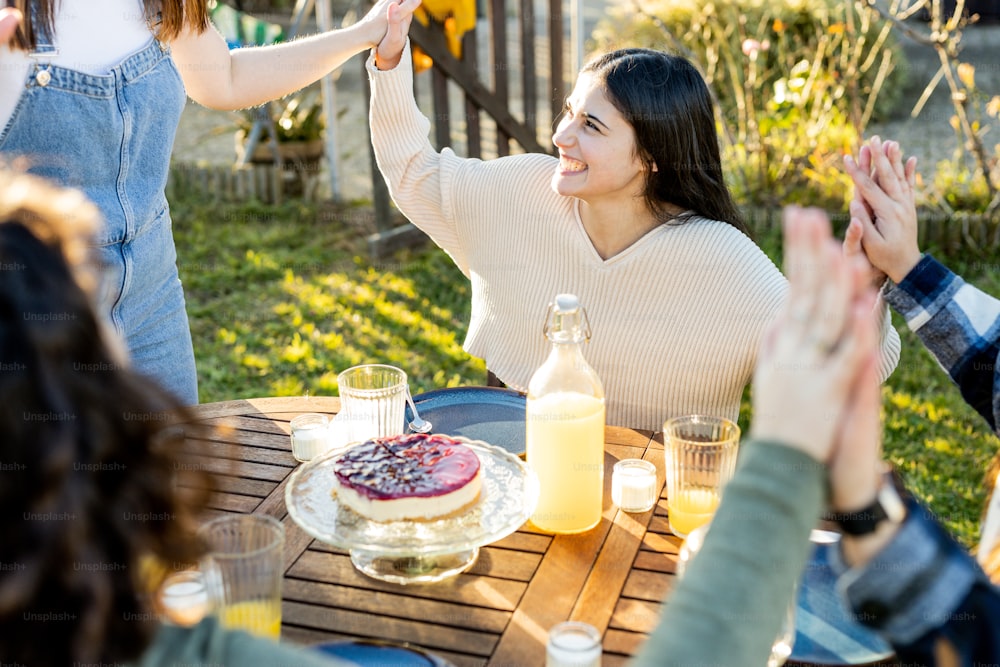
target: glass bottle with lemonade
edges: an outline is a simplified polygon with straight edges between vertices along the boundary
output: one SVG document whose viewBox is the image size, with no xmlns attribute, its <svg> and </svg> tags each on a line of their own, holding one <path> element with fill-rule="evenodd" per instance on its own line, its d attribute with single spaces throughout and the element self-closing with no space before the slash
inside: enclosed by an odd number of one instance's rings
<svg viewBox="0 0 1000 667">
<path fill-rule="evenodd" d="M 540 529 L 556 533 L 577 533 L 587 531 L 598 524 L 602 515 L 603 495 L 605 403 L 603 387 L 596 373 L 583 356 L 582 345 L 590 336 L 589 323 L 577 297 L 570 294 L 560 294 L 549 308 L 544 330 L 552 345 L 550 355 L 531 378 L 528 388 L 526 414 L 526 458 L 528 466 L 537 474 L 539 482 L 539 502 L 530 522 Z"/>
</svg>

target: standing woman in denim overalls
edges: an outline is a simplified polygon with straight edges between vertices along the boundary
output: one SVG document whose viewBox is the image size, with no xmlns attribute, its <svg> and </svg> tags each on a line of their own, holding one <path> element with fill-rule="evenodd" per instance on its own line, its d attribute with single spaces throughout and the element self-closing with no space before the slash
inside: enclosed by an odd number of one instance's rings
<svg viewBox="0 0 1000 667">
<path fill-rule="evenodd" d="M 194 356 L 164 191 L 175 133 L 187 95 L 209 108 L 230 110 L 253 106 L 283 96 L 321 78 L 358 52 L 378 44 L 385 31 L 387 7 L 398 0 L 379 0 L 364 18 L 352 26 L 284 44 L 229 51 L 224 38 L 210 25 L 206 0 L 12 0 L 21 13 L 21 23 L 13 40 L 0 39 L 0 157 L 20 164 L 22 156 L 30 172 L 82 189 L 99 207 L 105 219 L 95 250 L 103 271 L 100 309 L 124 338 L 136 369 L 156 379 L 186 404 L 198 403 Z M 11 22 L 9 10 L 0 15 L 0 37 Z M 420 0 L 401 0 L 401 7 L 411 12 Z M 59 314 L 25 313 L 25 317 L 55 317 Z M 79 372 L 104 372 L 81 365 Z"/>
</svg>

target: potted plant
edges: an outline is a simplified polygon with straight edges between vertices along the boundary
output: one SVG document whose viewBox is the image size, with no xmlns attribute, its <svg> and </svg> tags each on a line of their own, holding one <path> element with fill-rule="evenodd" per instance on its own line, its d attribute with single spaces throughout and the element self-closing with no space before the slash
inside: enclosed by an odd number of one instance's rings
<svg viewBox="0 0 1000 667">
<path fill-rule="evenodd" d="M 236 134 L 236 149 L 238 161 L 242 163 L 272 164 L 277 163 L 272 136 L 276 143 L 281 163 L 293 169 L 317 165 L 324 152 L 323 134 L 325 127 L 322 104 L 319 96 L 315 90 L 306 90 L 284 99 L 244 112 L 241 117 Z M 256 127 L 258 131 L 255 144 L 252 151 L 247 156 L 247 142 Z"/>
</svg>

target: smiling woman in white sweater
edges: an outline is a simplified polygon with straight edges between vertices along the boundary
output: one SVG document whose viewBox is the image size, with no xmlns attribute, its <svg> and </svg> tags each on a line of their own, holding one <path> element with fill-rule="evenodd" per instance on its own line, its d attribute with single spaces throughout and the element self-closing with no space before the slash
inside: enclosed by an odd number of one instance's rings
<svg viewBox="0 0 1000 667">
<path fill-rule="evenodd" d="M 524 154 L 484 161 L 460 158 L 447 148 L 438 154 L 427 139 L 430 124 L 414 102 L 409 50 L 404 26 L 393 35 L 393 25 L 367 65 L 372 84 L 371 131 L 378 165 L 401 212 L 449 254 L 472 284 L 472 314 L 464 346 L 508 386 L 522 390 L 549 350 L 542 328 L 547 305 L 558 292 L 574 292 L 587 310 L 594 336 L 583 352 L 605 385 L 608 424 L 659 430 L 667 417 L 698 413 L 737 419 L 742 392 L 751 378 L 761 337 L 785 297 L 788 283 L 771 261 L 745 233 L 737 209 L 724 183 L 710 95 L 701 76 L 685 59 L 646 49 L 627 49 L 598 57 L 582 70 L 552 139 L 560 155 Z M 887 377 L 899 358 L 899 335 L 884 322 L 880 377 Z"/>
<path fill-rule="evenodd" d="M 597 58 L 582 70 L 552 139 L 559 155 L 523 154 L 486 161 L 460 158 L 447 148 L 438 153 L 428 141 L 429 122 L 415 104 L 405 21 L 395 31 L 391 17 L 389 32 L 368 63 L 372 90 L 370 122 L 377 163 L 401 212 L 446 251 L 472 283 L 472 311 L 465 347 L 507 385 L 524 391 L 534 370 L 545 360 L 549 345 L 541 330 L 547 304 L 559 292 L 578 294 L 591 321 L 593 336 L 584 353 L 605 384 L 608 424 L 659 430 L 667 417 L 697 413 L 737 419 L 742 392 L 751 378 L 761 337 L 786 295 L 787 283 L 781 272 L 745 233 L 738 211 L 724 183 L 709 91 L 693 66 L 682 58 L 646 49 L 626 49 Z M 884 324 L 880 377 L 885 378 L 898 361 L 899 334 Z"/>
</svg>

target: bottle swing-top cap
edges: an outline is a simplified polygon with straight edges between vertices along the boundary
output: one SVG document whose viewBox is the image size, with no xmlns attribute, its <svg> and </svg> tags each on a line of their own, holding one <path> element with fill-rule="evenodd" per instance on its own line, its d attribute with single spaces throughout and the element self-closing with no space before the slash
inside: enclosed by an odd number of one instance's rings
<svg viewBox="0 0 1000 667">
<path fill-rule="evenodd" d="M 576 295 L 564 293 L 555 296 L 555 302 L 549 304 L 543 328 L 543 332 L 550 340 L 564 342 L 578 342 L 583 339 L 589 342 L 591 335 L 590 324 L 585 309 L 580 306 L 579 300 Z"/>
</svg>

